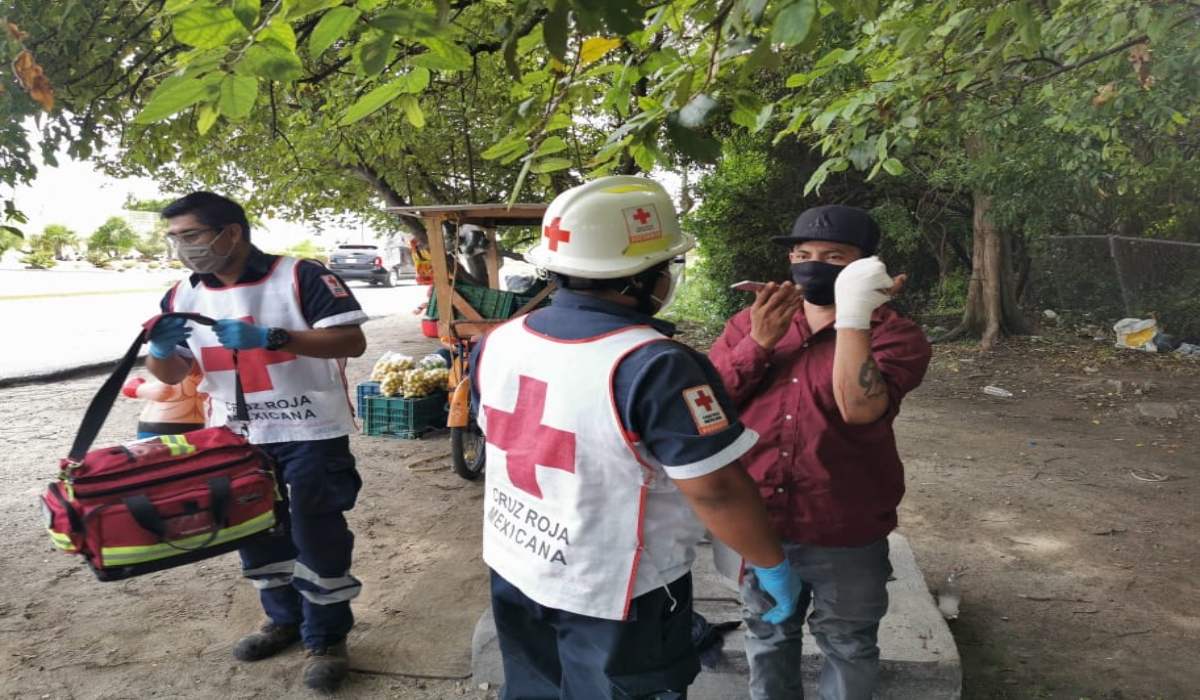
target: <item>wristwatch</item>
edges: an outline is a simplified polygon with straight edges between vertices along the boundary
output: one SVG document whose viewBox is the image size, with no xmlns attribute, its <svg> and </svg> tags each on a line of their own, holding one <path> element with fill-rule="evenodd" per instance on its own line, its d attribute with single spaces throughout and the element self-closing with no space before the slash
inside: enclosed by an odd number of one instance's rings
<svg viewBox="0 0 1200 700">
<path fill-rule="evenodd" d="M 289 332 L 282 328 L 268 328 L 266 349 L 274 351 L 279 349 L 291 341 L 291 336 Z"/>
</svg>

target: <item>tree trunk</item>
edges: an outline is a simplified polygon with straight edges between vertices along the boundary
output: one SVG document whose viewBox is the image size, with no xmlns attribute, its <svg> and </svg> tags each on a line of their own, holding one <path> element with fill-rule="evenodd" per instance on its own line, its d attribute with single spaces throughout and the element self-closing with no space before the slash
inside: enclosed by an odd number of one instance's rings
<svg viewBox="0 0 1200 700">
<path fill-rule="evenodd" d="M 996 225 L 990 215 L 991 195 L 975 194 L 974 199 L 972 272 L 964 314 L 959 326 L 948 334 L 947 338 L 969 335 L 981 339 L 981 349 L 990 349 L 1004 336 L 1030 334 L 1033 329 L 1020 311 L 1015 291 L 1011 255 L 1010 233 Z"/>
</svg>

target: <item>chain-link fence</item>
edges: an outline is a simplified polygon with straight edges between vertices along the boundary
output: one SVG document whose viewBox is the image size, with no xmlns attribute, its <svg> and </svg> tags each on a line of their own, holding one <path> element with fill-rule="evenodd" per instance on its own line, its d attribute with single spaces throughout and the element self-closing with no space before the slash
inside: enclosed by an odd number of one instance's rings
<svg viewBox="0 0 1200 700">
<path fill-rule="evenodd" d="M 1194 343 L 1200 340 L 1200 243 L 1114 236 L 1065 236 L 1045 239 L 1034 253 L 1034 262 L 1025 298 L 1028 304 L 1040 309 L 1052 309 L 1069 320 L 1094 323 L 1108 327 L 1121 318 L 1155 318 L 1160 331 Z"/>
</svg>

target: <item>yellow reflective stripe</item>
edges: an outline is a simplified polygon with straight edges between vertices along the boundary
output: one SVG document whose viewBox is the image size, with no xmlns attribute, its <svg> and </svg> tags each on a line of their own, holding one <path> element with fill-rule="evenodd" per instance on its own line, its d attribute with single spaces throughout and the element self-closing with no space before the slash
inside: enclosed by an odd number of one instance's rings
<svg viewBox="0 0 1200 700">
<path fill-rule="evenodd" d="M 188 442 L 186 436 L 182 435 L 163 435 L 158 437 L 161 442 L 169 447 L 172 456 L 177 456 L 196 452 L 196 448 Z"/>
<path fill-rule="evenodd" d="M 622 255 L 628 257 L 637 257 L 662 251 L 667 249 L 671 245 L 671 240 L 665 235 L 661 235 L 655 238 L 630 244 L 627 248 L 622 251 Z"/>
<path fill-rule="evenodd" d="M 102 547 L 100 554 L 102 566 L 110 566 L 127 565 L 151 561 L 181 554 L 181 549 L 193 549 L 220 544 L 246 536 L 270 527 L 275 523 L 274 511 L 271 510 L 236 526 L 220 530 L 215 538 L 208 542 L 211 534 L 196 535 L 174 541 L 170 544 L 161 543 L 153 545 L 121 547 Z"/>
<path fill-rule="evenodd" d="M 76 548 L 72 541 L 70 536 L 62 533 L 57 532 L 51 529 L 47 528 L 47 530 L 53 542 L 57 547 L 66 551 L 75 552 Z"/>
</svg>

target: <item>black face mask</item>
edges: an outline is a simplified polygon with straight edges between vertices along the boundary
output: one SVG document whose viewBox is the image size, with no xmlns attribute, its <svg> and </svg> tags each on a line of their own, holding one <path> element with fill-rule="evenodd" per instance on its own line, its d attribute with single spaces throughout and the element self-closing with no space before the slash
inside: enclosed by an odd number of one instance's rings
<svg viewBox="0 0 1200 700">
<path fill-rule="evenodd" d="M 817 306 L 829 306 L 834 304 L 834 282 L 845 266 L 816 261 L 807 261 L 790 265 L 793 281 L 802 288 L 805 300 Z"/>
</svg>

